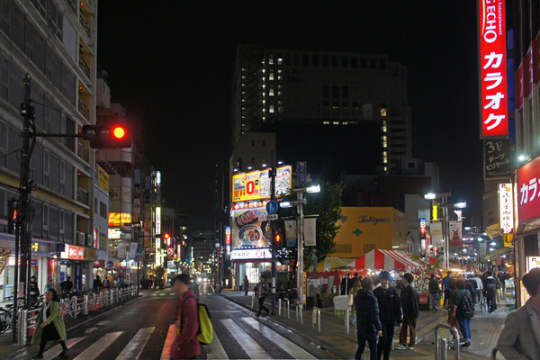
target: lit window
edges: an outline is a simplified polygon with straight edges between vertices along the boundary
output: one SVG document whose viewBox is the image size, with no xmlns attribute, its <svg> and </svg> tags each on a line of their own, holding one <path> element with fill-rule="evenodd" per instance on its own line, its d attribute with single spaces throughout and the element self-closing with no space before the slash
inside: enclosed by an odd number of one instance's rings
<svg viewBox="0 0 540 360">
<path fill-rule="evenodd" d="M 261 64 L 265 65 L 263 64 L 265 64 L 265 60 L 263 59 L 262 58 Z"/>
<path fill-rule="evenodd" d="M 263 98 L 264 97 L 266 96 L 266 93 L 264 92 L 261 93 Z"/>
<path fill-rule="evenodd" d="M 281 96 L 282 94 L 282 92 L 280 91 L 278 91 L 278 96 Z"/>
<path fill-rule="evenodd" d="M 245 79 L 245 75 L 242 75 L 241 78 L 244 79 Z"/>
<path fill-rule="evenodd" d="M 328 125 L 331 123 L 328 121 L 323 121 L 323 125 Z"/>
<path fill-rule="evenodd" d="M 282 72 L 282 70 L 280 69 L 278 69 L 278 74 L 281 74 Z"/>
<path fill-rule="evenodd" d="M 269 96 L 274 96 L 274 90 L 275 89 L 271 88 L 269 90 Z"/>
<path fill-rule="evenodd" d="M 241 69 L 242 71 L 246 71 L 246 70 L 243 66 Z"/>
<path fill-rule="evenodd" d="M 265 73 L 265 69 L 262 69 L 261 72 L 264 73 Z"/>
<path fill-rule="evenodd" d="M 333 121 L 333 125 L 339 125 L 340 124 L 339 121 Z"/>
<path fill-rule="evenodd" d="M 281 80 L 282 78 L 279 74 L 278 76 L 278 80 Z"/>
<path fill-rule="evenodd" d="M 387 140 L 387 136 L 382 136 L 383 143 L 384 142 L 388 141 Z"/>
<path fill-rule="evenodd" d="M 387 148 L 387 143 L 385 140 L 383 143 L 383 148 Z"/>
<path fill-rule="evenodd" d="M 266 112 L 266 109 L 264 108 L 261 110 L 264 112 Z"/>
<path fill-rule="evenodd" d="M 270 105 L 269 110 L 270 113 L 274 113 L 274 105 Z"/>
<path fill-rule="evenodd" d="M 264 105 L 266 102 L 266 100 L 263 99 L 262 102 Z"/>
<path fill-rule="evenodd" d="M 243 83 L 240 85 L 243 87 L 246 85 Z"/>
<path fill-rule="evenodd" d="M 266 87 L 265 83 L 264 85 L 263 83 L 262 88 L 265 89 Z"/>
<path fill-rule="evenodd" d="M 380 116 L 382 117 L 386 117 L 387 115 L 387 108 L 383 107 L 380 110 Z"/>
<path fill-rule="evenodd" d="M 387 172 L 388 171 L 388 167 L 386 165 L 384 168 L 384 172 Z"/>
<path fill-rule="evenodd" d="M 277 61 L 278 65 L 281 65 L 283 61 L 283 59 L 282 58 L 278 58 Z"/>
<path fill-rule="evenodd" d="M 272 72 L 270 72 L 269 76 L 269 80 L 274 80 L 274 73 Z"/>
<path fill-rule="evenodd" d="M 386 126 L 382 126 L 382 130 L 385 134 L 387 131 L 387 127 Z"/>
<path fill-rule="evenodd" d="M 243 102 L 245 102 L 245 99 L 240 100 Z"/>
<path fill-rule="evenodd" d="M 341 124 L 344 125 L 348 125 L 349 123 L 345 121 Z"/>
<path fill-rule="evenodd" d="M 273 58 L 271 56 L 269 59 L 269 64 L 274 64 Z"/>
</svg>

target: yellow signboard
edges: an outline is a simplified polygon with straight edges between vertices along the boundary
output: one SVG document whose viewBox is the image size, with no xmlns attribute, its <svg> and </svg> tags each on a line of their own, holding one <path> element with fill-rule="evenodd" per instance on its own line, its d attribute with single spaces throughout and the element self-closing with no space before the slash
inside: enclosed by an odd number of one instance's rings
<svg viewBox="0 0 540 360">
<path fill-rule="evenodd" d="M 101 166 L 97 165 L 98 181 L 98 186 L 108 193 L 109 193 L 109 183 L 110 185 L 109 175 Z"/>
<path fill-rule="evenodd" d="M 131 213 L 125 212 L 110 212 L 109 215 L 108 225 L 111 226 L 116 227 L 125 225 L 133 223 L 132 222 Z"/>
<path fill-rule="evenodd" d="M 237 202 L 267 199 L 271 197 L 270 187 L 271 187 L 270 169 L 266 169 L 262 170 L 259 170 L 243 173 L 233 175 L 232 180 L 232 201 Z M 289 164 L 288 166 L 277 167 L 275 183 L 275 194 L 279 197 L 290 193 L 292 186 L 292 168 Z"/>
<path fill-rule="evenodd" d="M 504 247 L 513 248 L 513 240 L 514 236 L 513 233 L 507 233 L 509 234 L 504 234 Z"/>
</svg>

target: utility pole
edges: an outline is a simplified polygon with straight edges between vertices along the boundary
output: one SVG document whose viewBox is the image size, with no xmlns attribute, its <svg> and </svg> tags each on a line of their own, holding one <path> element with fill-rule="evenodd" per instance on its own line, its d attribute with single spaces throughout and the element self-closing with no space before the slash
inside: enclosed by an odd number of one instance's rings
<svg viewBox="0 0 540 360">
<path fill-rule="evenodd" d="M 303 290 L 303 268 L 304 264 L 303 253 L 303 245 L 304 223 L 304 191 L 297 191 L 297 213 L 298 217 L 297 224 L 297 282 L 298 304 L 299 306 L 301 319 L 302 319 L 303 297 L 304 297 Z"/>
<path fill-rule="evenodd" d="M 272 297 L 272 314 L 276 313 L 275 312 L 276 304 L 276 260 L 277 244 L 275 244 L 275 229 L 272 222 L 271 225 L 271 240 L 272 248 L 271 255 L 272 253 L 271 271 L 272 281 L 271 285 Z M 276 167 L 275 152 L 272 152 L 271 170 L 271 185 L 270 189 L 271 197 L 271 201 L 275 202 L 276 197 L 275 194 L 275 187 Z"/>
</svg>

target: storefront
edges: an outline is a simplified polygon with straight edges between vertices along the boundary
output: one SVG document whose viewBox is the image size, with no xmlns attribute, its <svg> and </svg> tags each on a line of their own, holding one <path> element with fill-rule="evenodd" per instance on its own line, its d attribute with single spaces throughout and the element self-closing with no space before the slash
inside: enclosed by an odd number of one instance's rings
<svg viewBox="0 0 540 360">
<path fill-rule="evenodd" d="M 515 240 L 515 268 L 516 280 L 521 280 L 524 274 L 536 267 L 540 267 L 540 225 L 540 157 L 537 157 L 517 170 L 516 178 L 515 201 L 517 212 L 517 232 Z M 518 304 L 520 306 L 524 304 L 529 297 L 521 281 L 519 281 L 519 286 L 516 287 Z"/>
<path fill-rule="evenodd" d="M 53 264 L 50 266 L 51 276 L 55 288 L 59 289 L 62 282 L 67 280 L 69 277 L 73 283 L 73 289 L 84 291 L 92 288 L 93 284 L 93 262 L 96 261 L 96 249 L 85 247 L 66 244 L 65 245 L 64 251 L 60 253 L 60 257 L 56 259 L 52 259 Z"/>
</svg>

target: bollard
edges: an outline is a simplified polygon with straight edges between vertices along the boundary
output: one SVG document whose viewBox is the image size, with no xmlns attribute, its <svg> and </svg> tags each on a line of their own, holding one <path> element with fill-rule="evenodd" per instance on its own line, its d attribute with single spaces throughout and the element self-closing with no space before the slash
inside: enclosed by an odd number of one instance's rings
<svg viewBox="0 0 540 360">
<path fill-rule="evenodd" d="M 281 309 L 282 300 L 280 297 L 278 300 L 278 316 L 281 316 L 281 312 L 282 314 Z"/>
<path fill-rule="evenodd" d="M 27 311 L 22 309 L 21 309 L 17 312 L 19 312 L 19 316 L 17 320 L 18 325 L 17 328 L 18 332 L 17 337 L 18 345 L 26 345 L 27 339 L 26 340 L 27 332 Z"/>
<path fill-rule="evenodd" d="M 314 328 L 316 323 L 317 323 L 317 307 L 315 306 L 313 307 L 312 316 L 312 328 Z"/>
<path fill-rule="evenodd" d="M 439 345 L 437 348 L 438 355 L 437 360 L 448 360 L 448 339 L 446 338 L 442 338 L 438 340 Z"/>
<path fill-rule="evenodd" d="M 299 322 L 299 306 L 297 303 L 295 308 L 296 314 L 296 321 Z"/>
<path fill-rule="evenodd" d="M 321 331 L 321 312 L 319 308 L 317 308 L 317 315 L 318 329 L 319 334 Z"/>
<path fill-rule="evenodd" d="M 254 301 L 255 295 L 252 295 L 251 300 L 251 310 L 254 311 Z"/>
<path fill-rule="evenodd" d="M 345 326 L 347 335 L 349 335 L 350 331 L 350 307 L 347 307 L 345 315 Z"/>
<path fill-rule="evenodd" d="M 89 311 L 89 299 L 88 295 L 84 295 L 83 300 L 83 315 L 88 315 Z"/>
<path fill-rule="evenodd" d="M 285 299 L 286 304 L 287 308 L 287 318 L 290 319 L 290 301 L 289 299 Z"/>
<path fill-rule="evenodd" d="M 113 289 L 110 292 L 110 303 L 111 305 L 114 304 L 115 301 L 114 300 L 115 291 L 117 290 Z"/>
<path fill-rule="evenodd" d="M 73 296 L 71 299 L 71 305 L 72 315 L 73 319 L 76 319 L 78 314 L 78 309 L 77 302 L 78 300 L 76 296 Z"/>
<path fill-rule="evenodd" d="M 300 324 L 303 324 L 303 304 L 299 304 L 299 310 L 300 320 Z"/>
</svg>

